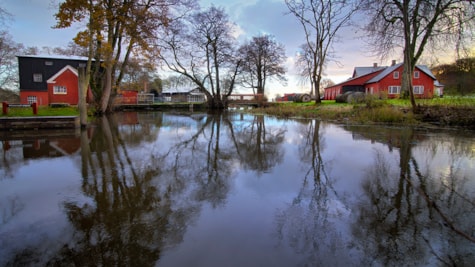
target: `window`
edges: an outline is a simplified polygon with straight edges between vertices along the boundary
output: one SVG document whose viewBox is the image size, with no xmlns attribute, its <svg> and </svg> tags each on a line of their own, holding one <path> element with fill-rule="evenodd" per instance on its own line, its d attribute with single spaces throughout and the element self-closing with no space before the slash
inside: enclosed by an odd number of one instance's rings
<svg viewBox="0 0 475 267">
<path fill-rule="evenodd" d="M 395 79 L 399 79 L 399 72 L 398 71 L 394 71 L 393 74 L 393 78 Z"/>
<path fill-rule="evenodd" d="M 54 86 L 53 89 L 53 94 L 67 94 L 67 88 L 64 86 Z"/>
<path fill-rule="evenodd" d="M 423 94 L 424 92 L 424 87 L 422 86 L 413 86 L 413 93 L 416 94 Z"/>
<path fill-rule="evenodd" d="M 27 96 L 27 100 L 28 104 L 37 103 L 37 97 L 35 96 Z"/>
<path fill-rule="evenodd" d="M 420 75 L 419 71 L 414 71 L 414 78 L 417 79 L 421 76 Z"/>
<path fill-rule="evenodd" d="M 389 86 L 388 91 L 389 94 L 399 94 L 400 92 L 400 86 Z"/>
<path fill-rule="evenodd" d="M 33 75 L 33 81 L 36 82 L 42 82 L 42 74 L 36 73 L 34 74 Z"/>
<path fill-rule="evenodd" d="M 52 66 L 53 64 L 53 62 L 51 61 L 45 61 L 45 65 L 48 66 Z"/>
</svg>

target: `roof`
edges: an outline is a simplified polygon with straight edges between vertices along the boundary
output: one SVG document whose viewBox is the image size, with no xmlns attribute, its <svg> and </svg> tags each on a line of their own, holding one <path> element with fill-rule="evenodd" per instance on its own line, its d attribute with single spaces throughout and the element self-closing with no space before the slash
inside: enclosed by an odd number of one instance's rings
<svg viewBox="0 0 475 267">
<path fill-rule="evenodd" d="M 351 83 L 352 82 L 362 78 L 362 77 L 367 76 L 376 72 L 381 71 L 385 68 L 388 68 L 386 67 L 367 67 L 372 69 L 374 70 L 369 72 L 359 75 L 361 76 L 355 76 L 348 79 L 342 82 L 326 87 L 327 88 L 338 86 Z M 357 68 L 366 68 L 364 67 L 356 67 L 355 70 L 355 72 Z M 366 82 L 362 82 L 362 84 L 364 83 Z M 353 85 L 355 85 L 354 83 Z"/>
<path fill-rule="evenodd" d="M 375 66 L 377 67 L 371 66 L 373 67 L 355 67 L 354 69 L 353 78 L 354 78 L 366 75 L 383 69 L 388 67 L 384 66 Z"/>
<path fill-rule="evenodd" d="M 163 88 L 162 93 L 170 94 L 185 93 L 192 93 L 192 91 L 199 89 L 195 86 L 181 86 L 181 87 Z"/>
<path fill-rule="evenodd" d="M 79 56 L 69 55 L 71 56 L 65 55 L 50 55 L 44 54 L 42 55 L 17 55 L 17 57 L 28 58 L 35 58 L 54 59 L 75 60 L 87 61 L 88 59 L 88 57 Z M 93 61 L 95 60 L 93 59 L 92 59 Z"/>
</svg>

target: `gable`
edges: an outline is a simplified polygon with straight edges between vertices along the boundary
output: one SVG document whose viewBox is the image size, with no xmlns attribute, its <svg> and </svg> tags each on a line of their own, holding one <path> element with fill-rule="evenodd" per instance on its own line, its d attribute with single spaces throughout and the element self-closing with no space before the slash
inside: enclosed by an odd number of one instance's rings
<svg viewBox="0 0 475 267">
<path fill-rule="evenodd" d="M 397 70 L 403 66 L 403 62 L 395 65 L 388 67 L 381 72 L 381 73 L 374 77 L 370 80 L 366 82 L 367 84 L 372 83 L 376 83 L 380 81 Z M 434 80 L 436 80 L 436 78 L 427 66 L 423 65 L 418 65 L 414 68 L 417 69 L 428 76 Z"/>
<path fill-rule="evenodd" d="M 363 86 L 367 81 L 371 79 L 375 76 L 379 74 L 382 70 L 383 69 L 380 69 L 357 77 L 351 78 L 347 80 L 337 84 L 327 87 L 328 88 L 332 88 L 348 86 Z"/>
<path fill-rule="evenodd" d="M 55 83 L 58 78 L 59 77 L 65 73 L 65 72 L 69 71 L 73 73 L 77 78 L 78 74 L 77 70 L 69 65 L 68 65 L 64 67 L 50 78 L 47 81 L 48 85 L 50 83 Z"/>
</svg>

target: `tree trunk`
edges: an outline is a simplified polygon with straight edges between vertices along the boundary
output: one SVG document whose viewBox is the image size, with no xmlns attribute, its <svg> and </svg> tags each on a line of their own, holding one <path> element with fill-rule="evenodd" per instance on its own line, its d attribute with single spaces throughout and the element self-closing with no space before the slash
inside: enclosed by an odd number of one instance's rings
<svg viewBox="0 0 475 267">
<path fill-rule="evenodd" d="M 88 84 L 88 80 L 85 68 L 83 67 L 79 67 L 78 70 L 78 87 L 79 101 L 78 106 L 80 117 L 80 122 L 81 128 L 85 128 L 87 125 L 87 96 Z"/>
<path fill-rule="evenodd" d="M 105 82 L 102 94 L 100 105 L 100 112 L 101 114 L 105 114 L 108 110 L 109 102 L 112 89 L 112 69 L 110 65 L 106 67 L 105 74 Z"/>
<path fill-rule="evenodd" d="M 414 67 L 414 62 L 412 54 L 409 48 L 404 49 L 404 56 L 403 71 L 401 79 L 402 79 L 401 84 L 401 97 L 405 99 L 410 98 L 411 104 L 414 113 L 415 111 L 416 113 L 416 105 L 413 92 L 412 77 L 415 66 Z"/>
<path fill-rule="evenodd" d="M 221 99 L 221 97 L 215 95 L 209 98 L 208 97 L 207 105 L 208 103 L 208 108 L 212 110 L 219 110 L 226 109 L 228 105 L 227 104 L 227 100 L 225 99 Z"/>
</svg>

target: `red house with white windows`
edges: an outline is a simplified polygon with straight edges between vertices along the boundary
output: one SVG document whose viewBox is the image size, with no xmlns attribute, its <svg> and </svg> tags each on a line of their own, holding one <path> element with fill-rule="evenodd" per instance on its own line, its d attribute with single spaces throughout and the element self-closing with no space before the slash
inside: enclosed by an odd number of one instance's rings
<svg viewBox="0 0 475 267">
<path fill-rule="evenodd" d="M 327 100 L 333 100 L 339 95 L 349 91 L 363 92 L 367 94 L 375 95 L 381 97 L 386 96 L 389 98 L 397 98 L 401 91 L 401 82 L 403 67 L 402 63 L 396 64 L 394 60 L 392 66 L 386 67 L 379 67 L 375 64 L 371 67 L 356 67 L 351 78 L 341 83 L 325 88 L 324 97 Z M 427 66 L 419 65 L 414 69 L 412 80 L 414 96 L 417 98 L 431 98 L 435 96 L 441 96 L 443 88 L 438 82 L 435 77 Z"/>
<path fill-rule="evenodd" d="M 64 103 L 72 105 L 77 105 L 79 100 L 78 91 L 78 67 L 86 67 L 87 58 L 83 57 L 69 56 L 53 56 L 27 55 L 25 56 L 17 56 L 19 65 L 20 102 L 23 104 L 29 104 L 36 103 L 39 105 L 48 105 L 54 103 Z M 88 94 L 88 101 L 92 99 L 92 93 L 89 87 Z"/>
</svg>

